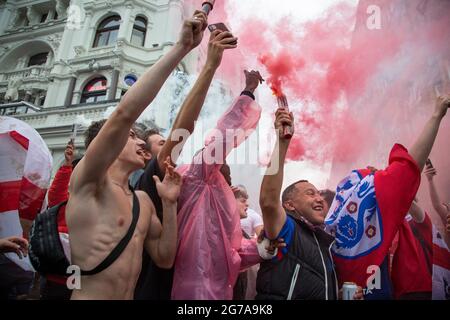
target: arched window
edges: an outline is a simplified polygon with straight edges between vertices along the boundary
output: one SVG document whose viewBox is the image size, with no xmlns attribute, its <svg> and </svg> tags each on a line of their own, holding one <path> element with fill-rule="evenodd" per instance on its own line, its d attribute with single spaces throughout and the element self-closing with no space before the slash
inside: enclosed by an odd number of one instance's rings
<svg viewBox="0 0 450 320">
<path fill-rule="evenodd" d="M 133 45 L 140 46 L 144 46 L 146 34 L 147 26 L 147 20 L 143 17 L 137 17 L 135 20 L 131 37 L 131 42 Z"/>
<path fill-rule="evenodd" d="M 95 102 L 102 101 L 106 100 L 107 94 L 106 88 L 107 84 L 107 80 L 103 77 L 99 77 L 92 80 L 84 87 L 80 103 L 90 103 Z"/>
<path fill-rule="evenodd" d="M 97 30 L 94 42 L 93 47 L 98 47 L 105 46 L 113 44 L 116 40 L 118 35 L 120 24 L 120 16 L 116 15 L 117 16 L 112 16 L 107 18 L 101 22 Z"/>
<path fill-rule="evenodd" d="M 42 65 L 46 63 L 48 55 L 49 52 L 44 52 L 42 53 L 36 54 L 30 57 L 30 59 L 28 63 L 28 67 L 36 65 Z"/>
</svg>

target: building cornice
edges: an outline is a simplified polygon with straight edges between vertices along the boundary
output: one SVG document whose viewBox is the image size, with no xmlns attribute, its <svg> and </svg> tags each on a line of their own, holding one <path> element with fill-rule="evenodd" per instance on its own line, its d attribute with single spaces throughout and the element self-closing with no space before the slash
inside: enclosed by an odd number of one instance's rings
<svg viewBox="0 0 450 320">
<path fill-rule="evenodd" d="M 92 11 L 100 9 L 104 9 L 111 10 L 117 7 L 124 6 L 131 7 L 129 6 L 144 8 L 153 11 L 164 11 L 174 5 L 178 5 L 182 8 L 183 2 L 182 0 L 170 0 L 165 3 L 160 4 L 148 1 L 142 0 L 106 0 L 96 1 L 92 0 L 90 1 L 85 1 L 83 6 L 86 11 Z"/>
<path fill-rule="evenodd" d="M 34 128 L 42 130 L 45 128 L 62 127 L 72 125 L 77 122 L 77 117 L 82 116 L 86 119 L 94 121 L 103 119 L 105 113 L 108 108 L 117 106 L 120 100 L 119 98 L 115 100 L 105 101 L 86 105 L 84 104 L 71 105 L 70 107 L 59 106 L 57 107 L 45 108 L 40 111 L 35 113 L 31 113 L 14 115 L 15 117 L 32 125 Z"/>
<path fill-rule="evenodd" d="M 66 19 L 62 19 L 64 20 L 52 21 L 46 23 L 38 24 L 31 26 L 22 27 L 11 29 L 6 30 L 4 34 L 0 35 L 0 42 L 4 43 L 17 41 L 34 39 L 38 37 L 51 35 L 57 33 L 63 33 L 66 23 Z"/>
</svg>

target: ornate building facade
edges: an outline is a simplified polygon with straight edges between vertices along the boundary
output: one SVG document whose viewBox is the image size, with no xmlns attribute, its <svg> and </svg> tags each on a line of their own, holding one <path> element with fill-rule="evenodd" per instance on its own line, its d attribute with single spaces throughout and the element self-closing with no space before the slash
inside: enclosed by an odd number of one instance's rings
<svg viewBox="0 0 450 320">
<path fill-rule="evenodd" d="M 181 0 L 9 0 L 0 1 L 0 115 L 12 116 L 27 122 L 41 134 L 54 156 L 54 169 L 59 166 L 63 158 L 63 150 L 74 130 L 74 125 L 80 117 L 89 121 L 103 119 L 106 109 L 116 106 L 121 97 L 140 75 L 173 46 L 177 39 L 183 19 L 192 13 Z M 179 64 L 176 73 L 189 74 L 197 69 L 198 53 L 192 53 Z M 87 127 L 80 125 L 76 139 L 78 150 L 83 151 L 82 131 Z M 158 107 L 159 118 L 167 117 L 168 112 Z"/>
</svg>

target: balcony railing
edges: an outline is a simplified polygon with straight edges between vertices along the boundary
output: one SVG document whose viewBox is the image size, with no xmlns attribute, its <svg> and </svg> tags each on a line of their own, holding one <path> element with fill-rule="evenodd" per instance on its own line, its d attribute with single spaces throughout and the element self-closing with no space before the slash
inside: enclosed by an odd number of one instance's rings
<svg viewBox="0 0 450 320">
<path fill-rule="evenodd" d="M 1 81 L 9 81 L 12 79 L 22 79 L 24 80 L 28 79 L 41 78 L 45 77 L 49 75 L 52 68 L 53 67 L 43 66 L 33 66 L 22 69 L 3 72 L 0 76 Z"/>
<path fill-rule="evenodd" d="M 24 101 L 19 101 L 21 102 L 17 102 L 2 104 L 0 104 L 0 116 L 4 115 L 5 116 L 15 116 L 23 114 L 35 113 L 40 111 L 43 109 L 40 107 L 38 107 L 28 102 Z"/>
<path fill-rule="evenodd" d="M 82 104 L 69 107 L 58 107 L 44 108 L 35 113 L 25 113 L 12 115 L 15 117 L 26 122 L 36 129 L 57 127 L 64 126 L 69 126 L 80 121 L 80 117 L 88 122 L 95 121 L 103 119 L 107 108 L 116 107 L 120 99 L 98 102 L 96 103 Z"/>
</svg>

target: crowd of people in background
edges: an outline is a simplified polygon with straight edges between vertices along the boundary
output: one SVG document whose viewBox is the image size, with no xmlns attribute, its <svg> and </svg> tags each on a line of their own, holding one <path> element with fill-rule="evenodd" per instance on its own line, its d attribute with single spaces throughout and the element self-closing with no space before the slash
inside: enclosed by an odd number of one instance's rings
<svg viewBox="0 0 450 320">
<path fill-rule="evenodd" d="M 257 70 L 245 71 L 245 87 L 219 119 L 213 135 L 209 136 L 190 164 L 176 167 L 184 141 L 174 137 L 177 130 L 186 130 L 192 134 L 224 51 L 236 48 L 237 39 L 228 31 L 215 30 L 210 35 L 206 63 L 180 109 L 166 140 L 156 129 L 136 124 L 137 119 L 153 100 L 170 74 L 187 54 L 199 45 L 208 24 L 206 13 L 198 11 L 184 22 L 179 41 L 129 89 L 108 119 L 91 123 L 85 134 L 85 155 L 77 157 L 74 141 L 70 140 L 64 152 L 65 160 L 56 173 L 47 195 L 49 208 L 68 201 L 58 214 L 59 240 L 70 263 L 82 269 L 80 288 L 71 289 L 67 286 L 69 275 L 40 274 L 40 299 L 81 299 L 192 300 L 199 299 L 230 300 L 234 299 L 291 300 L 301 299 L 332 300 L 342 299 L 342 288 L 347 282 L 356 285 L 352 299 L 450 299 L 450 253 L 447 245 L 450 235 L 450 204 L 441 198 L 435 184 L 437 170 L 428 159 L 441 124 L 450 106 L 450 95 L 439 97 L 433 113 L 410 149 L 396 143 L 391 150 L 386 168 L 349 168 L 349 175 L 342 179 L 335 190 L 318 190 L 312 181 L 301 179 L 282 190 L 284 165 L 292 137 L 283 135 L 283 126 L 295 128 L 297 119 L 284 107 L 276 111 L 274 126 L 279 137 L 270 161 L 281 164 L 276 174 L 269 172 L 263 178 L 259 199 L 260 208 L 249 208 L 249 195 L 244 185 L 233 185 L 231 171 L 226 162 L 227 155 L 251 135 L 260 120 L 261 108 L 255 100 L 255 92 L 264 80 Z M 0 297 L 6 299 L 28 294 L 36 277 L 23 277 L 8 268 L 5 258 L 0 255 Z M 0 253 L 12 252 L 23 258 L 28 252 L 28 235 L 0 239 Z M 416 195 L 421 182 L 422 170 L 429 189 L 434 211 L 425 211 Z M 440 234 L 431 221 L 432 215 L 437 215 L 446 232 Z"/>
</svg>

